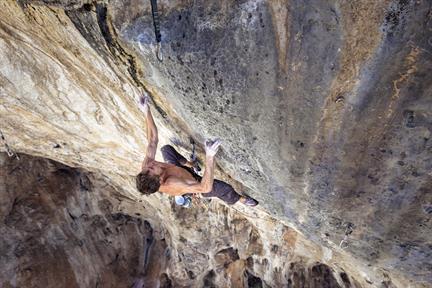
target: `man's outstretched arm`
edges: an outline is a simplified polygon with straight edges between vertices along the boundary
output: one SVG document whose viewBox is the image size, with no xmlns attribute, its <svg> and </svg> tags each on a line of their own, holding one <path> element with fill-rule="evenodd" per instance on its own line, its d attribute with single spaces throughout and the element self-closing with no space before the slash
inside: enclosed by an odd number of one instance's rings
<svg viewBox="0 0 432 288">
<path fill-rule="evenodd" d="M 150 161 L 154 160 L 157 149 L 158 139 L 158 131 L 151 113 L 149 105 L 150 101 L 149 97 L 145 95 L 146 96 L 142 95 L 140 99 L 140 105 L 142 106 L 144 114 L 145 114 L 146 118 L 147 137 L 148 143 L 146 154 L 143 164 L 143 166 Z"/>
<path fill-rule="evenodd" d="M 206 141 L 205 146 L 206 157 L 204 174 L 200 184 L 202 185 L 202 192 L 200 193 L 207 193 L 211 192 L 213 186 L 214 178 L 214 159 L 217 152 L 222 142 L 219 138 L 214 141 Z"/>
</svg>

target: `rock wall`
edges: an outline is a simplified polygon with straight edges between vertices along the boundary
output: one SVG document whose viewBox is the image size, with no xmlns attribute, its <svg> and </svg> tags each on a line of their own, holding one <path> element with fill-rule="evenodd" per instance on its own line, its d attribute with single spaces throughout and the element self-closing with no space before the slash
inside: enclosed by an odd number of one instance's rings
<svg viewBox="0 0 432 288">
<path fill-rule="evenodd" d="M 0 218 L 2 224 L 0 228 L 1 239 L 0 282 L 1 287 L 131 287 L 134 279 L 144 278 L 148 284 L 154 282 L 166 264 L 165 252 L 166 244 L 162 239 L 155 239 L 154 231 L 149 223 L 135 215 L 128 215 L 112 208 L 115 203 L 112 194 L 116 192 L 110 185 L 99 186 L 92 181 L 86 173 L 54 162 L 22 155 L 20 161 L 12 160 L 2 153 L 1 158 L 1 205 Z"/>
<path fill-rule="evenodd" d="M 148 1 L 8 1 L 0 2 L 0 128 L 9 146 L 16 151 L 49 158 L 102 175 L 106 182 L 135 203 L 140 200 L 160 209 L 152 213 L 162 219 L 171 213 L 165 196 L 153 196 L 143 199 L 133 188 L 132 175 L 138 172 L 145 146 L 144 120 L 136 105 L 139 89 L 146 89 L 152 96 L 162 145 L 174 138 L 182 145 L 190 136 L 199 142 L 207 137 L 218 136 L 224 139 L 223 149 L 218 155 L 218 176 L 260 200 L 260 209 L 242 212 L 268 242 L 263 249 L 267 254 L 272 251 L 273 230 L 253 217 L 273 220 L 281 227 L 288 227 L 318 252 L 302 254 L 298 248 L 293 255 L 326 264 L 335 271 L 345 270 L 363 286 L 395 285 L 399 287 L 428 285 L 432 282 L 431 243 L 432 148 L 430 138 L 432 126 L 431 67 L 432 12 L 428 1 L 244 1 L 159 1 L 164 62 L 156 60 L 150 5 Z M 272 269 L 256 268 L 248 271 L 272 286 L 287 285 L 291 276 L 275 277 Z M 197 283 L 222 276 L 196 268 L 192 271 Z M 221 205 L 213 208 L 215 212 L 236 213 L 241 207 L 226 208 Z M 267 265 L 286 271 L 273 256 L 267 258 Z M 194 283 L 184 274 L 177 274 L 175 283 Z M 303 271 L 326 271 L 309 263 Z M 186 211 L 177 216 L 185 218 L 200 214 Z M 169 222 L 159 221 L 159 226 L 169 230 Z M 231 258 L 236 248 L 221 253 Z M 236 252 L 246 261 L 252 254 Z M 134 205 L 130 204 L 125 213 L 131 215 Z M 334 277 L 341 286 L 345 277 Z M 225 241 L 218 252 L 230 247 Z M 231 269 L 243 269 L 239 261 Z M 171 231 L 170 236 L 178 240 L 178 234 Z M 185 246 L 194 247 L 187 240 Z"/>
<path fill-rule="evenodd" d="M 1 251 L 0 262 L 0 287 L 133 287 L 194 287 L 284 287 L 360 287 L 359 283 L 340 268 L 332 268 L 320 262 L 321 248 L 307 240 L 290 228 L 268 217 L 256 215 L 255 220 L 210 201 L 198 203 L 191 209 L 180 208 L 167 200 L 153 204 L 140 200 L 136 202 L 124 197 L 124 192 L 110 185 L 103 175 L 88 172 L 45 159 L 19 154 L 20 160 L 8 157 L 1 152 L 0 191 L 0 217 L 2 224 L 0 228 Z M 268 229 L 274 231 L 270 235 Z"/>
</svg>

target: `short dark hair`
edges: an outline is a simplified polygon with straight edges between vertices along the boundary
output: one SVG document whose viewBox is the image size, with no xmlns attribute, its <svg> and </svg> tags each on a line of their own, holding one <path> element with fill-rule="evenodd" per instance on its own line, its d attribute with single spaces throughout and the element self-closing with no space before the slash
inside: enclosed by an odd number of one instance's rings
<svg viewBox="0 0 432 288">
<path fill-rule="evenodd" d="M 158 191 L 160 187 L 160 177 L 158 176 L 150 175 L 148 171 L 144 171 L 146 172 L 140 172 L 136 177 L 136 186 L 138 190 L 139 191 L 144 194 L 148 195 L 154 193 Z"/>
</svg>

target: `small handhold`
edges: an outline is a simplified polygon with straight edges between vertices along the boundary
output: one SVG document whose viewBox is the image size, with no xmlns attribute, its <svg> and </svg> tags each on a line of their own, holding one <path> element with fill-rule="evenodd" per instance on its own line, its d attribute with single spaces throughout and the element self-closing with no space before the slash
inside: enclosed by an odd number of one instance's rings
<svg viewBox="0 0 432 288">
<path fill-rule="evenodd" d="M 339 103 L 343 104 L 345 100 L 343 96 L 338 96 L 335 101 L 335 103 Z"/>
<path fill-rule="evenodd" d="M 415 120 L 415 116 L 413 111 L 407 110 L 405 111 L 404 112 L 405 122 L 405 126 L 409 128 L 414 128 L 416 125 Z"/>
</svg>

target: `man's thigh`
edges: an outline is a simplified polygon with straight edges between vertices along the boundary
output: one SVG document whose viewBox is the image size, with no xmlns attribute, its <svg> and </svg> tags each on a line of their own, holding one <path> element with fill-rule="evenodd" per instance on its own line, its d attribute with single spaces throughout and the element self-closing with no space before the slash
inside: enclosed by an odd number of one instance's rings
<svg viewBox="0 0 432 288">
<path fill-rule="evenodd" d="M 186 162 L 186 160 L 182 155 L 177 152 L 175 148 L 170 145 L 166 145 L 161 148 L 161 152 L 164 159 L 164 162 L 172 164 L 177 166 L 181 166 L 183 165 L 181 164 Z"/>
<path fill-rule="evenodd" d="M 205 197 L 216 197 L 222 200 L 228 204 L 231 205 L 235 203 L 239 200 L 241 196 L 236 192 L 232 186 L 225 182 L 220 180 L 215 179 L 213 184 L 213 188 L 211 192 L 209 193 L 201 194 Z"/>
</svg>

